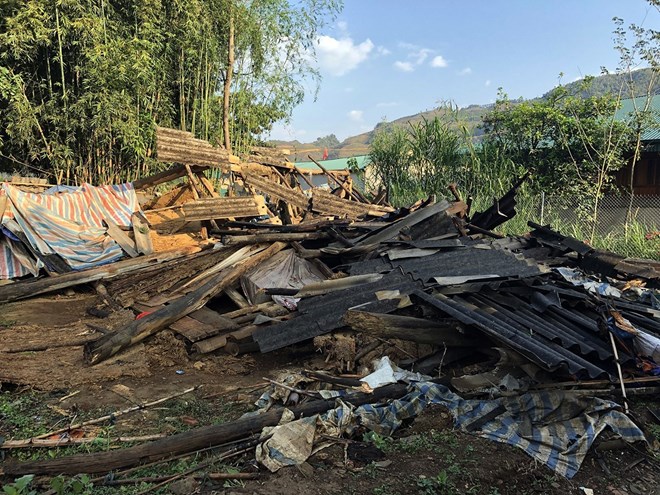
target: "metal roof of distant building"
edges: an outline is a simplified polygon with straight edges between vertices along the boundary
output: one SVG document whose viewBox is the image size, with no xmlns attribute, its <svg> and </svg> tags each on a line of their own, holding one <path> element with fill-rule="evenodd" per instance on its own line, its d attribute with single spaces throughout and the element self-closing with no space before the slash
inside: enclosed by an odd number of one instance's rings
<svg viewBox="0 0 660 495">
<path fill-rule="evenodd" d="M 654 124 L 649 128 L 643 132 L 641 137 L 642 141 L 660 141 L 660 94 L 656 95 L 652 95 L 649 104 L 649 109 L 652 114 Z M 630 118 L 634 115 L 636 110 L 639 111 L 643 110 L 647 103 L 647 96 L 642 96 L 632 99 L 627 99 L 621 100 L 621 106 L 617 111 L 615 117 L 620 120 L 626 120 Z"/>
<path fill-rule="evenodd" d="M 368 155 L 359 155 L 361 156 L 350 157 L 328 160 L 320 160 L 319 163 L 328 170 L 343 170 L 348 168 L 348 160 L 354 158 L 357 160 L 359 168 L 364 169 L 369 164 L 370 160 Z M 311 161 L 307 161 L 305 162 L 296 162 L 295 164 L 298 168 L 305 169 L 314 169 L 318 170 L 318 167 Z"/>
</svg>

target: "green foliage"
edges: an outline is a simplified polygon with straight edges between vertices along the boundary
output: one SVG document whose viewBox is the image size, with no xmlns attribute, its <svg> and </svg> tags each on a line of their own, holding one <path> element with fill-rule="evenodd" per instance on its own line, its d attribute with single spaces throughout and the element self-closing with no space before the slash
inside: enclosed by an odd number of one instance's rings
<svg viewBox="0 0 660 495">
<path fill-rule="evenodd" d="M 3 486 L 3 493 L 10 495 L 36 495 L 38 491 L 29 489 L 31 483 L 34 478 L 34 475 L 26 475 L 16 479 L 13 483 Z"/>
<path fill-rule="evenodd" d="M 25 438 L 40 434 L 46 432 L 46 422 L 50 415 L 47 409 L 42 406 L 42 398 L 38 395 L 34 393 L 25 393 L 17 395 L 10 392 L 4 392 L 0 394 L 0 430 L 5 435 L 10 435 Z"/>
<path fill-rule="evenodd" d="M 501 91 L 492 112 L 484 117 L 485 142 L 496 147 L 516 164 L 535 172 L 536 188 L 544 191 L 566 190 L 573 192 L 582 191 L 599 180 L 610 181 L 612 172 L 625 165 L 625 155 L 630 149 L 632 135 L 630 128 L 624 123 L 614 119 L 619 103 L 618 97 L 609 95 L 585 98 L 574 97 L 562 86 L 556 88 L 543 100 L 517 102 L 511 100 Z M 591 80 L 586 80 L 583 85 L 588 86 Z"/>
<path fill-rule="evenodd" d="M 60 475 L 52 479 L 50 484 L 52 489 L 56 495 L 90 495 L 94 493 L 94 487 L 89 476 L 83 474 L 67 479 Z"/>
<path fill-rule="evenodd" d="M 335 134 L 331 134 L 324 137 L 320 137 L 315 140 L 312 144 L 319 147 L 335 148 L 341 144 Z"/>
<path fill-rule="evenodd" d="M 217 143 L 223 141 L 221 89 L 228 71 L 228 18 L 236 18 L 235 53 L 231 105 L 232 139 L 243 148 L 278 120 L 288 118 L 294 106 L 303 100 L 305 78 L 318 76 L 311 64 L 317 30 L 342 7 L 336 0 L 304 0 L 294 4 L 284 0 L 129 0 L 90 2 L 76 0 L 0 0 L 0 119 L 4 124 L 0 134 L 0 168 L 24 167 L 50 173 L 59 182 L 116 182 L 154 171 L 153 149 L 155 124 L 176 127 Z"/>
<path fill-rule="evenodd" d="M 460 121 L 460 115 L 456 107 L 449 107 L 441 115 L 409 124 L 407 130 L 397 126 L 385 125 L 376 133 L 370 149 L 370 156 L 378 183 L 388 188 L 390 202 L 397 206 L 410 204 L 424 196 L 433 194 L 443 197 L 449 184 L 456 183 L 463 194 L 488 199 L 502 195 L 510 186 L 513 178 L 523 173 L 523 169 L 516 165 L 495 143 L 474 144 L 469 125 Z"/>
<path fill-rule="evenodd" d="M 446 495 L 459 493 L 447 470 L 442 469 L 438 475 L 432 478 L 429 478 L 425 476 L 420 476 L 417 480 L 417 485 L 420 490 L 419 493 L 423 495 L 437 495 L 441 494 Z"/>
</svg>

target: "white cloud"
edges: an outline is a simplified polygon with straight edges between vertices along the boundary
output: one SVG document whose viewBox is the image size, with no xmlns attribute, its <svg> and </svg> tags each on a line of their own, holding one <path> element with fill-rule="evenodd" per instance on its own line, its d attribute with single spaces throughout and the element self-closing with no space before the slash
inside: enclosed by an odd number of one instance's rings
<svg viewBox="0 0 660 495">
<path fill-rule="evenodd" d="M 341 76 L 356 68 L 367 59 L 374 46 L 370 39 L 368 39 L 356 45 L 350 37 L 346 37 L 338 39 L 325 35 L 318 37 L 317 46 L 318 61 L 321 69 L 335 76 Z"/>
<path fill-rule="evenodd" d="M 352 110 L 347 113 L 350 120 L 357 122 L 359 122 L 363 120 L 363 111 L 361 110 Z"/>
<path fill-rule="evenodd" d="M 386 56 L 391 54 L 391 51 L 385 47 L 383 46 L 378 46 L 376 49 L 376 50 L 379 55 Z"/>
<path fill-rule="evenodd" d="M 443 68 L 447 67 L 448 64 L 446 60 L 440 55 L 436 55 L 432 60 L 430 66 L 436 68 Z"/>
<path fill-rule="evenodd" d="M 485 86 L 488 87 L 491 85 L 491 80 L 486 80 L 485 82 Z"/>
<path fill-rule="evenodd" d="M 433 49 L 405 42 L 400 42 L 396 45 L 401 49 L 406 51 L 405 61 L 398 61 L 393 65 L 399 70 L 409 72 L 414 71 L 416 67 L 423 64 L 437 52 Z M 448 63 L 441 55 L 436 55 L 431 59 L 430 66 L 438 68 L 447 67 Z"/>
<path fill-rule="evenodd" d="M 339 32 L 346 33 L 348 30 L 348 25 L 346 21 L 338 21 L 337 24 L 337 28 L 341 31 Z"/>
<path fill-rule="evenodd" d="M 466 67 L 458 72 L 458 75 L 463 76 L 468 75 L 472 73 L 472 69 L 470 67 Z"/>
<path fill-rule="evenodd" d="M 414 68 L 412 62 L 396 61 L 393 65 L 395 68 L 403 72 L 410 72 L 414 71 Z"/>
<path fill-rule="evenodd" d="M 413 59 L 415 64 L 419 65 L 423 64 L 431 53 L 434 51 L 426 48 L 421 49 L 410 53 L 409 58 Z"/>
<path fill-rule="evenodd" d="M 400 104 L 397 102 L 391 101 L 393 102 L 380 102 L 376 104 L 376 107 L 381 108 L 398 106 Z"/>
<path fill-rule="evenodd" d="M 400 48 L 411 51 L 415 51 L 420 49 L 422 48 L 418 45 L 413 44 L 405 42 L 400 42 L 397 44 Z"/>
</svg>

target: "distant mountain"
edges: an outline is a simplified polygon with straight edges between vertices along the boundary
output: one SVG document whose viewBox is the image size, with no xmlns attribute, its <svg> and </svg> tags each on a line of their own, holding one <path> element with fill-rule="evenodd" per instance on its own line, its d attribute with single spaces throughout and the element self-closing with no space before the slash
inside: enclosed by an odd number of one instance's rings
<svg viewBox="0 0 660 495">
<path fill-rule="evenodd" d="M 586 98 L 598 95 L 603 95 L 608 93 L 617 94 L 621 91 L 621 96 L 623 99 L 646 95 L 650 88 L 650 94 L 660 94 L 660 79 L 657 74 L 653 77 L 652 69 L 640 69 L 627 74 L 605 74 L 594 78 L 591 85 L 585 90 L 581 88 L 582 81 L 580 80 L 563 85 L 570 93 Z M 550 92 L 543 95 L 543 98 L 547 97 Z"/>
<path fill-rule="evenodd" d="M 311 143 L 301 143 L 297 141 L 271 141 L 272 145 L 290 150 L 290 161 L 308 161 L 308 155 L 320 160 L 326 147 L 329 159 L 350 157 L 368 154 L 370 144 L 373 139 L 375 132 L 383 126 L 404 126 L 444 114 L 448 111 L 446 107 L 438 107 L 433 109 L 404 117 L 388 122 L 381 122 L 371 131 L 350 137 L 339 143 L 334 134 L 319 138 Z M 570 93 L 586 97 L 610 93 L 617 94 L 622 90 L 622 99 L 646 94 L 651 80 L 652 69 L 641 69 L 628 74 L 607 74 L 595 77 L 590 87 L 586 90 L 582 89 L 580 80 L 564 85 Z M 483 115 L 490 111 L 492 105 L 474 105 L 458 109 L 457 120 L 473 130 L 475 135 L 481 134 L 479 127 Z M 660 77 L 656 77 L 654 82 L 651 86 L 651 93 L 660 94 Z M 539 98 L 547 98 L 548 92 Z"/>
</svg>

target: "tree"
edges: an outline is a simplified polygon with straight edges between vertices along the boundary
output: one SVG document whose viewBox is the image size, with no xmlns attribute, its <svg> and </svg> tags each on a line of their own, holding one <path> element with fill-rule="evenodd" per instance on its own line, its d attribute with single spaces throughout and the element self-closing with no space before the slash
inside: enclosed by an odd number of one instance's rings
<svg viewBox="0 0 660 495">
<path fill-rule="evenodd" d="M 621 94 L 582 98 L 568 93 L 565 87 L 559 86 L 552 91 L 546 99 L 513 103 L 501 91 L 492 113 L 484 116 L 485 141 L 495 145 L 515 163 L 535 172 L 537 188 L 550 193 L 571 196 L 577 206 L 583 206 L 591 222 L 591 241 L 594 237 L 599 203 L 613 180 L 613 173 L 626 164 L 628 155 L 632 147 L 632 130 L 627 124 L 616 118 L 616 110 L 620 107 Z M 582 84 L 587 87 L 592 81 L 588 77 Z"/>
<path fill-rule="evenodd" d="M 4 124 L 0 132 L 0 169 L 23 167 L 52 174 L 57 182 L 114 182 L 133 179 L 153 170 L 154 129 L 156 124 L 183 129 L 215 143 L 224 143 L 227 136 L 240 152 L 277 120 L 286 119 L 304 95 L 304 79 L 318 76 L 313 64 L 317 31 L 339 11 L 341 4 L 334 0 L 302 0 L 293 4 L 286 0 L 17 0 L 0 0 L 0 119 Z M 234 25 L 234 63 L 230 57 L 230 27 Z M 230 90 L 228 106 L 222 93 L 225 83 Z"/>
<path fill-rule="evenodd" d="M 626 75 L 625 84 L 627 93 L 632 99 L 632 113 L 629 117 L 634 133 L 634 146 L 632 156 L 630 160 L 631 166 L 629 189 L 629 202 L 626 228 L 633 217 L 634 183 L 636 164 L 641 159 L 642 143 L 641 138 L 643 134 L 650 126 L 654 124 L 656 119 L 651 110 L 652 99 L 657 92 L 660 78 L 660 31 L 644 28 L 638 25 L 632 24 L 626 29 L 622 18 L 614 17 L 616 27 L 614 34 L 615 49 L 619 52 L 620 60 L 617 72 Z M 648 69 L 642 72 L 649 75 L 644 85 L 639 85 L 637 76 L 641 71 L 635 70 L 641 65 L 647 65 Z M 660 10 L 660 0 L 648 0 L 656 11 Z M 629 39 L 630 33 L 633 38 L 632 45 Z"/>
</svg>

